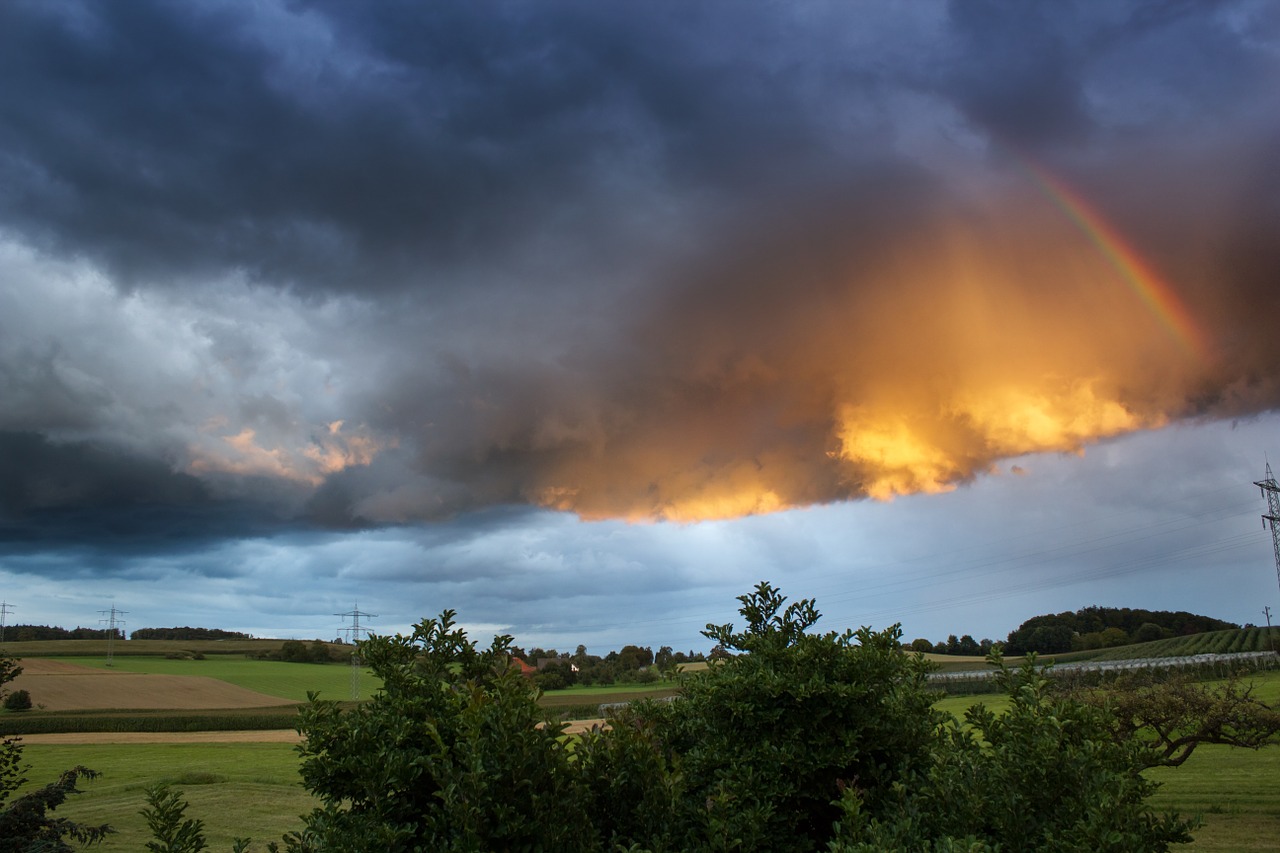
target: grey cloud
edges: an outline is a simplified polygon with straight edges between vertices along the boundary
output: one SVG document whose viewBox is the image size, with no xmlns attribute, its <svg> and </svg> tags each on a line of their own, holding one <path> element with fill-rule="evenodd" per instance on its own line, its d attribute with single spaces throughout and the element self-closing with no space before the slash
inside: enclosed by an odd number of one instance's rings
<svg viewBox="0 0 1280 853">
<path fill-rule="evenodd" d="M 672 211 L 671 200 L 648 197 L 657 184 L 667 196 L 696 198 L 710 190 L 736 202 L 748 188 L 824 181 L 853 151 L 835 121 L 877 83 L 867 61 L 842 45 L 838 27 L 886 26 L 867 17 L 851 22 L 828 7 L 813 21 L 783 9 L 599 8 L 573 4 L 485 7 L 403 4 L 260 7 L 257 15 L 234 3 L 10 6 L 3 13 L 5 86 L 0 91 L 0 142 L 5 152 L 0 217 L 35 243 L 94 256 L 129 284 L 199 279 L 237 268 L 262 281 L 370 292 L 408 283 L 442 292 L 474 266 L 499 267 L 505 258 L 554 279 L 561 268 L 548 254 L 595 255 L 595 279 L 635 244 L 636 225 Z"/>
<path fill-rule="evenodd" d="M 126 450 L 89 442 L 53 442 L 35 433 L 0 431 L 0 553 L 17 554 L 40 549 L 71 550 L 94 555 L 95 562 L 111 562 L 113 554 L 125 559 L 136 554 L 195 549 L 227 537 L 264 535 L 281 529 L 282 520 L 260 502 L 218 500 L 205 483 L 188 474 L 176 473 L 164 462 Z"/>
<path fill-rule="evenodd" d="M 911 339 L 875 352 L 845 342 L 874 339 L 889 322 L 862 295 L 908 286 L 880 273 L 883 264 L 941 246 L 951 219 L 966 226 L 986 215 L 965 181 L 1003 185 L 1013 171 L 1000 146 L 1011 141 L 1124 204 L 1126 229 L 1167 210 L 1174 239 L 1199 212 L 1174 206 L 1160 187 L 1176 165 L 1190 194 L 1220 151 L 1212 134 L 1190 133 L 1203 149 L 1128 179 L 1190 114 L 1210 107 L 1243 134 L 1275 134 L 1245 121 L 1273 35 L 1266 20 L 1191 5 L 958 3 L 889 10 L 840 4 L 648 4 L 267 4 L 6 4 L 0 20 L 0 223 L 24 241 L 102 268 L 116 291 L 188 295 L 176 283 L 201 284 L 209 302 L 158 317 L 190 325 L 189 366 L 147 386 L 157 351 L 117 358 L 109 336 L 70 351 L 37 339 L 0 360 L 10 429 L 139 437 L 130 465 L 185 470 L 251 427 L 268 461 L 303 446 L 329 421 L 369 427 L 387 445 L 371 460 L 269 490 L 261 468 L 210 465 L 199 482 L 221 501 L 270 503 L 281 518 L 345 529 L 445 518 L 486 506 L 539 501 L 574 466 L 605 472 L 602 506 L 622 492 L 637 506 L 661 507 L 668 487 L 643 451 L 665 451 L 688 478 L 792 465 L 791 500 L 820 503 L 863 493 L 829 463 L 833 400 L 858 394 L 810 364 L 844 359 L 856 385 L 886 367 L 922 375 L 953 355 Z M 1213 325 L 1239 332 L 1227 366 L 1173 415 L 1240 413 L 1275 404 L 1273 346 L 1257 327 L 1274 301 L 1274 180 L 1253 185 L 1238 216 L 1208 266 L 1233 264 Z M 904 95 L 932 98 L 961 118 L 926 124 L 936 158 L 905 147 L 897 110 Z M 1204 72 L 1190 87 L 1164 82 L 1192 47 Z M 1054 280 L 1030 262 L 1025 293 L 1051 292 Z M 937 318 L 897 318 L 927 341 Z M 77 387 L 67 366 L 110 365 Z M 1150 65 L 1136 70 L 1125 58 L 1134 45 Z M 976 451 L 960 482 L 989 460 Z"/>
</svg>

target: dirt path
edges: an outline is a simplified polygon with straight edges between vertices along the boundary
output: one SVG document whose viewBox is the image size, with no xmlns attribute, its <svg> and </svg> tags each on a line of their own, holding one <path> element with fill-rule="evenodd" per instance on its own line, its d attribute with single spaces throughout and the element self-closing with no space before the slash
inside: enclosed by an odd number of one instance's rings
<svg viewBox="0 0 1280 853">
<path fill-rule="evenodd" d="M 302 738 L 293 730 L 264 730 L 260 731 L 161 732 L 98 732 L 33 734 L 20 736 L 23 744 L 32 745 L 44 744 L 55 745 L 145 744 L 173 743 L 177 744 L 200 743 L 298 743 Z"/>
</svg>

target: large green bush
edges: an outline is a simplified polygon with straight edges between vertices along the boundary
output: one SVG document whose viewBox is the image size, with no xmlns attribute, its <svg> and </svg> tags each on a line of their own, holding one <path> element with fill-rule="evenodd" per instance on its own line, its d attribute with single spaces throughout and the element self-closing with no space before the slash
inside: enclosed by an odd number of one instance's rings
<svg viewBox="0 0 1280 853">
<path fill-rule="evenodd" d="M 508 636 L 481 650 L 454 624 L 452 611 L 418 624 L 410 637 L 370 638 L 360 651 L 384 685 L 374 699 L 353 711 L 315 699 L 301 716 L 303 781 L 321 800 L 301 835 L 284 839 L 289 851 L 555 851 L 565 853 L 593 851 L 780 851 L 980 853 L 995 851 L 1159 851 L 1188 838 L 1188 823 L 1152 814 L 1145 803 L 1154 786 L 1141 776 L 1144 747 L 1104 708 L 1046 691 L 1047 681 L 1033 664 L 1011 673 L 994 657 L 1011 708 L 1001 717 L 975 705 L 963 725 L 933 709 L 924 659 L 901 648 L 899 630 L 810 633 L 819 616 L 812 600 L 790 603 L 769 583 L 740 598 L 744 627 L 708 625 L 706 633 L 724 652 L 707 671 L 685 679 L 681 696 L 670 703 L 643 702 L 612 718 L 610 728 L 571 739 L 537 707 L 537 688 L 511 668 Z"/>
<path fill-rule="evenodd" d="M 991 660 L 999 668 L 996 677 L 1011 703 L 1000 716 L 980 704 L 968 709 L 965 726 L 951 725 L 940 731 L 928 770 L 894 784 L 876 799 L 882 808 L 872 812 L 864 806 L 868 793 L 856 788 L 846 789 L 842 803 L 845 812 L 831 853 L 911 853 L 915 851 L 1040 851 L 1044 853 L 1143 853 L 1167 850 L 1170 844 L 1188 842 L 1193 824 L 1171 815 L 1154 816 L 1145 802 L 1157 786 L 1140 775 L 1146 764 L 1145 749 L 1137 739 L 1115 740 L 1106 709 L 1052 694 L 1049 681 L 1032 660 L 1016 671 L 1007 669 L 996 652 Z M 885 793 L 897 806 L 884 809 Z"/>
<path fill-rule="evenodd" d="M 29 692 L 25 690 L 18 690 L 10 693 L 3 698 L 3 706 L 6 710 L 13 711 L 26 711 L 31 709 L 33 705 Z"/>
<path fill-rule="evenodd" d="M 305 785 L 324 801 L 305 821 L 317 849 L 385 853 L 396 851 L 583 850 L 592 848 L 592 830 L 585 812 L 569 746 L 556 725 L 546 725 L 533 687 L 511 667 L 508 651 L 511 637 L 497 637 L 488 649 L 478 649 L 454 623 L 452 610 L 418 624 L 411 636 L 375 637 L 361 644 L 361 655 L 382 681 L 382 690 L 359 708 L 344 713 L 334 702 L 314 701 L 303 711 L 299 728 L 305 736 L 301 772 Z"/>
<path fill-rule="evenodd" d="M 903 653 L 898 626 L 881 632 L 807 633 L 820 616 L 811 599 L 788 604 L 777 588 L 762 582 L 753 593 L 739 597 L 746 627 L 738 633 L 732 625 L 708 626 L 705 635 L 734 654 L 686 683 L 681 700 L 647 709 L 669 761 L 680 770 L 684 792 L 680 805 L 687 848 L 802 852 L 820 848 L 830 835 L 842 789 L 853 785 L 866 791 L 866 807 L 875 811 L 894 783 L 924 769 L 942 715 L 931 707 L 934 695 L 926 685 L 928 666 L 921 657 Z"/>
</svg>

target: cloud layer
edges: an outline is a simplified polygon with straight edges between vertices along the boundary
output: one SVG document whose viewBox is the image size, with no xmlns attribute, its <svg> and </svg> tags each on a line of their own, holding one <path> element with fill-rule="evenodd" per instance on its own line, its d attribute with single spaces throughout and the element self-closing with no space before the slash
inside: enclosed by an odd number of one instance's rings
<svg viewBox="0 0 1280 853">
<path fill-rule="evenodd" d="M 1250 415 L 1280 406 L 1278 291 L 1280 14 L 1269 4 L 919 4 L 865 8 L 838 3 L 605 6 L 586 4 L 92 3 L 7 3 L 0 13 L 0 443 L 5 446 L 2 536 L 19 549 L 63 535 L 113 548 L 122 506 L 163 515 L 169 538 L 218 539 L 247 518 L 245 531 L 400 526 L 513 503 L 630 520 L 729 518 L 799 506 L 947 490 L 1026 453 L 1075 450 L 1105 438 L 1184 421 Z M 1204 346 L 1191 348 L 1167 318 L 1182 311 Z"/>
</svg>

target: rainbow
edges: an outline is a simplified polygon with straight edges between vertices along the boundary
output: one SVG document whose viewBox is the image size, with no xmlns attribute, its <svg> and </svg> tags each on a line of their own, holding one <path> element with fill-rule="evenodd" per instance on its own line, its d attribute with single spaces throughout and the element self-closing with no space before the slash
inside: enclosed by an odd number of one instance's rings
<svg viewBox="0 0 1280 853">
<path fill-rule="evenodd" d="M 1207 360 L 1210 352 L 1209 340 L 1174 289 L 1160 277 L 1103 217 L 1084 198 L 1063 182 L 1025 157 L 1019 157 L 1020 163 L 1043 194 L 1076 225 L 1096 247 L 1181 347 L 1199 360 Z"/>
</svg>

